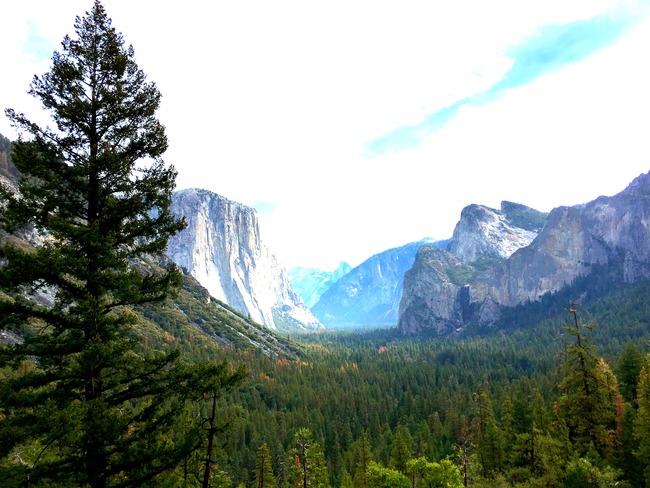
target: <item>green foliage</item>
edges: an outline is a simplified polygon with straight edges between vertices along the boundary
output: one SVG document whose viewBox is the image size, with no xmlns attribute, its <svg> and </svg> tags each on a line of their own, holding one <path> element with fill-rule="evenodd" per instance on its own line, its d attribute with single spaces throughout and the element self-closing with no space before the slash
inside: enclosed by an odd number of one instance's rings
<svg viewBox="0 0 650 488">
<path fill-rule="evenodd" d="M 470 283 L 475 276 L 477 272 L 476 268 L 471 265 L 462 263 L 456 266 L 450 266 L 445 268 L 445 272 L 450 282 L 453 284 L 460 286 Z"/>
<path fill-rule="evenodd" d="M 412 438 L 410 433 L 406 427 L 401 424 L 397 429 L 392 441 L 390 457 L 390 466 L 401 473 L 406 474 L 408 461 L 411 459 L 411 452 Z"/>
<path fill-rule="evenodd" d="M 254 482 L 254 488 L 275 488 L 275 476 L 272 469 L 270 453 L 267 444 L 263 443 L 257 451 L 255 471 Z"/>
<path fill-rule="evenodd" d="M 644 468 L 645 481 L 646 485 L 650 484 L 650 355 L 645 357 L 645 362 L 640 374 L 640 378 L 638 388 L 638 410 L 634 425 L 634 437 L 639 444 L 634 454 Z"/>
<path fill-rule="evenodd" d="M 625 487 L 627 484 L 618 480 L 619 473 L 608 466 L 602 470 L 595 466 L 588 460 L 584 458 L 579 458 L 571 461 L 567 466 L 564 484 L 565 488 L 594 488 L 592 487 L 604 488 Z"/>
<path fill-rule="evenodd" d="M 615 370 L 619 383 L 620 391 L 625 401 L 635 405 L 637 401 L 637 387 L 639 382 L 641 369 L 643 365 L 643 353 L 633 341 L 629 340 L 625 345 L 616 363 Z"/>
<path fill-rule="evenodd" d="M 510 202 L 502 202 L 502 210 L 506 215 L 511 224 L 524 229 L 538 232 L 545 224 L 548 217 L 547 213 L 538 211 L 527 206 Z"/>
<path fill-rule="evenodd" d="M 15 238 L 4 239 L 0 246 L 0 328 L 20 332 L 25 340 L 0 349 L 0 366 L 12 371 L 0 380 L 0 457 L 5 458 L 0 468 L 5 486 L 21 486 L 25 483 L 100 487 L 144 484 L 169 469 L 197 448 L 201 419 L 185 417 L 188 402 L 241 381 L 241 372 L 229 373 L 224 363 L 205 363 L 195 367 L 182 359 L 178 350 L 142 350 L 137 331 L 139 319 L 132 307 L 163 301 L 177 291 L 182 276 L 174 266 L 153 266 L 150 259 L 164 252 L 169 237 L 185 226 L 168 211 L 176 173 L 160 159 L 167 147 L 165 132 L 155 115 L 161 95 L 134 62 L 132 47 L 125 48 L 122 37 L 113 29 L 102 5 L 96 1 L 90 12 L 75 21 L 75 39 L 66 36 L 49 72 L 33 79 L 30 91 L 50 114 L 57 130 L 39 127 L 22 114 L 8 108 L 6 114 L 23 135 L 12 147 L 12 161 L 21 174 L 17 194 L 2 186 L 1 230 L 23 236 L 36 228 L 42 235 L 29 247 Z"/>
<path fill-rule="evenodd" d="M 431 462 L 422 456 L 418 458 L 409 460 L 407 464 L 407 472 L 411 479 L 412 487 L 441 488 L 460 488 L 463 486 L 460 475 L 459 469 L 448 459 L 441 460 L 440 462 Z"/>
<path fill-rule="evenodd" d="M 568 347 L 565 375 L 560 384 L 563 393 L 559 402 L 563 417 L 569 429 L 570 438 L 579 455 L 585 455 L 590 448 L 595 448 L 601 457 L 609 456 L 610 440 L 609 431 L 615 429 L 616 407 L 618 388 L 616 379 L 605 362 L 595 354 L 595 346 L 591 345 L 583 331 L 583 327 L 579 325 L 575 309 L 571 309 L 576 324 L 573 328 L 567 327 L 567 331 L 574 335 L 576 342 Z"/>
<path fill-rule="evenodd" d="M 398 471 L 393 469 L 387 468 L 375 462 L 371 462 L 368 469 L 369 486 L 376 488 L 410 488 L 411 485 L 409 479 L 405 475 Z"/>
<path fill-rule="evenodd" d="M 354 476 L 353 480 L 355 488 L 369 488 L 368 479 L 368 469 L 370 464 L 373 460 L 373 456 L 370 442 L 370 438 L 367 430 L 363 429 L 359 438 L 353 443 L 351 448 L 354 458 Z"/>
<path fill-rule="evenodd" d="M 329 477 L 325 463 L 324 455 L 319 443 L 314 441 L 310 430 L 306 428 L 301 428 L 294 434 L 294 447 L 292 451 L 292 458 L 293 464 L 288 476 L 289 486 L 307 488 L 330 488 Z"/>
</svg>

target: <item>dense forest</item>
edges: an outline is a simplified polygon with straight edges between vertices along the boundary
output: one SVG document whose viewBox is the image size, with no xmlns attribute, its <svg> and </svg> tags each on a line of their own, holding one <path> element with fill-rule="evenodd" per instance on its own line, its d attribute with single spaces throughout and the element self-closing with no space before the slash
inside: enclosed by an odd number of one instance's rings
<svg viewBox="0 0 650 488">
<path fill-rule="evenodd" d="M 648 305 L 644 304 L 649 289 L 647 284 L 610 297 L 625 314 L 609 314 L 607 323 L 582 323 L 590 310 L 564 308 L 556 318 L 503 334 L 457 339 L 429 338 L 399 338 L 387 331 L 364 335 L 322 335 L 302 338 L 307 350 L 298 362 L 252 354 L 238 355 L 250 371 L 248 384 L 238 389 L 227 402 L 234 416 L 231 430 L 225 436 L 220 466 L 235 482 L 254 487 L 260 450 L 267 456 L 278 486 L 294 486 L 293 465 L 306 462 L 296 452 L 297 438 L 307 429 L 325 462 L 330 486 L 601 486 L 646 486 L 650 395 L 650 364 L 644 358 L 648 338 Z M 428 472 L 441 474 L 443 461 L 458 471 L 456 481 L 447 485 Z M 612 309 L 607 299 L 593 304 L 594 310 Z"/>
<path fill-rule="evenodd" d="M 543 300 L 509 310 L 500 323 L 490 330 L 469 330 L 463 337 L 402 337 L 396 329 L 382 329 L 366 333 L 323 333 L 292 337 L 290 354 L 268 354 L 259 349 L 235 347 L 216 348 L 180 340 L 175 344 L 193 356 L 227 357 L 230 363 L 246 366 L 247 381 L 220 400 L 219 412 L 229 427 L 218 436 L 220 449 L 214 463 L 222 486 L 295 486 L 296 480 L 305 478 L 295 467 L 315 462 L 320 481 L 307 486 L 633 486 L 646 486 L 648 427 L 650 400 L 649 353 L 650 282 L 612 289 L 605 286 L 612 270 L 604 268 Z M 151 338 L 147 347 L 170 348 L 163 339 Z M 191 480 L 176 468 L 173 478 L 193 487 Z M 571 308 L 570 296 L 583 296 L 582 303 Z M 267 481 L 260 485 L 261 468 L 265 469 Z M 171 320 L 160 327 L 173 333 Z M 303 453 L 306 443 L 313 449 Z"/>
<path fill-rule="evenodd" d="M 594 270 L 557 293 L 503 312 L 502 320 L 490 328 L 471 326 L 456 336 L 401 336 L 396 328 L 360 333 L 325 333 L 284 337 L 251 323 L 247 317 L 210 297 L 203 288 L 162 256 L 169 237 L 185 226 L 168 212 L 176 173 L 160 159 L 168 146 L 163 127 L 155 117 L 161 94 L 139 69 L 98 0 L 91 11 L 75 21 L 76 38 L 66 37 L 49 73 L 35 77 L 30 90 L 50 110 L 62 133 L 36 125 L 11 108 L 5 113 L 27 136 L 13 143 L 0 136 L 0 172 L 12 184 L 0 186 L 0 481 L 7 487 L 303 487 L 367 488 L 464 487 L 650 487 L 650 301 L 650 282 L 611 285 L 617 263 Z"/>
<path fill-rule="evenodd" d="M 567 305 L 540 322 L 512 326 L 512 322 L 541 313 L 537 303 L 522 308 L 508 317 L 510 330 L 476 333 L 460 338 L 428 337 L 403 338 L 390 328 L 367 333 L 324 333 L 293 337 L 285 354 L 243 346 L 223 346 L 186 337 L 168 340 L 179 332 L 174 321 L 160 321 L 161 334 L 143 328 L 142 344 L 149 350 L 181 349 L 190 360 L 213 358 L 246 368 L 246 380 L 216 402 L 218 423 L 215 439 L 211 486 L 295 486 L 307 479 L 307 486 L 357 487 L 442 486 L 571 486 L 646 486 L 650 416 L 650 362 L 647 355 L 650 282 L 608 293 L 573 310 Z M 153 480 L 153 486 L 201 486 L 202 453 L 199 449 L 170 471 Z M 188 411 L 208 419 L 212 403 L 205 398 L 191 404 Z M 38 452 L 23 445 L 19 452 L 21 461 L 31 462 Z M 168 307 L 156 307 L 158 317 Z"/>
</svg>

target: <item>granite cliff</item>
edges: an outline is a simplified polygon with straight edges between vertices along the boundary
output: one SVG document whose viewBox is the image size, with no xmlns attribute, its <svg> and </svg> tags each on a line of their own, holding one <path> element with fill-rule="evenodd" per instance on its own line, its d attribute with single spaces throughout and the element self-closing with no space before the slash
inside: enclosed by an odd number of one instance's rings
<svg viewBox="0 0 650 488">
<path fill-rule="evenodd" d="M 517 251 L 526 247 L 532 243 L 546 220 L 547 215 L 526 206 L 504 201 L 499 209 L 473 204 L 464 208 L 447 249 L 432 249 L 426 246 L 420 248 L 411 269 L 406 272 L 404 279 L 404 287 L 399 308 L 398 326 L 404 335 L 432 330 L 443 335 L 460 331 L 476 312 L 476 306 L 472 303 L 469 284 L 505 261 Z"/>
<path fill-rule="evenodd" d="M 255 210 L 206 190 L 188 189 L 174 193 L 171 209 L 176 217 L 185 217 L 188 227 L 170 239 L 167 251 L 168 256 L 209 291 L 210 295 L 269 328 L 279 330 L 318 329 L 322 326 L 291 288 L 286 272 L 260 238 L 258 220 Z"/>
<path fill-rule="evenodd" d="M 543 227 L 536 232 L 534 226 L 527 229 L 519 224 L 515 226 L 538 234 L 528 244 L 519 240 L 518 248 L 504 258 L 496 258 L 494 250 L 484 239 L 495 242 L 495 234 L 475 232 L 479 228 L 485 229 L 490 218 L 482 217 L 475 222 L 467 222 L 469 216 L 477 216 L 475 210 L 464 211 L 454 234 L 454 241 L 449 249 L 456 261 L 447 256 L 433 256 L 430 251 L 424 250 L 419 254 L 412 269 L 406 274 L 403 296 L 400 308 L 399 328 L 405 334 L 429 330 L 441 333 L 458 332 L 470 323 L 485 326 L 495 323 L 504 308 L 538 300 L 545 294 L 556 292 L 573 282 L 577 277 L 588 275 L 598 265 L 620 270 L 616 280 L 621 283 L 632 283 L 642 278 L 650 277 L 650 173 L 639 176 L 624 190 L 615 196 L 607 197 L 603 196 L 589 203 L 570 207 L 558 207 L 551 211 Z M 496 241 L 512 234 L 503 227 L 496 235 Z M 504 210 L 508 222 L 514 223 Z M 508 248 L 500 243 L 499 249 Z M 509 238 L 510 244 L 517 240 Z M 539 222 L 538 218 L 528 222 Z"/>
</svg>

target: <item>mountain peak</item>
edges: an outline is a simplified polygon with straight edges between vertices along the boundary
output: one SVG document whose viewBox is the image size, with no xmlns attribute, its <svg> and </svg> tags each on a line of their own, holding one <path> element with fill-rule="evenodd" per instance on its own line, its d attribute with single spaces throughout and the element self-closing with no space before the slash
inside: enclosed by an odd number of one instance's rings
<svg viewBox="0 0 650 488">
<path fill-rule="evenodd" d="M 506 259 L 517 250 L 530 244 L 541 227 L 539 221 L 547 215 L 523 205 L 503 201 L 500 211 L 483 205 L 473 204 L 467 206 L 462 210 L 460 219 L 455 228 L 451 243 L 449 248 L 450 252 L 467 262 L 475 262 L 482 258 L 493 259 Z"/>
</svg>

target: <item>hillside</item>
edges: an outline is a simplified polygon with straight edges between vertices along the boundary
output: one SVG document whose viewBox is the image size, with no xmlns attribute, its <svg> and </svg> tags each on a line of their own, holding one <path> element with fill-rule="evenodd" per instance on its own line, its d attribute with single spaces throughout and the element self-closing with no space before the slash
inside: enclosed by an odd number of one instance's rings
<svg viewBox="0 0 650 488">
<path fill-rule="evenodd" d="M 191 275 L 184 274 L 182 288 L 174 299 L 170 299 L 164 304 L 138 308 L 137 331 L 148 348 L 166 348 L 177 347 L 197 357 L 205 356 L 217 357 L 223 353 L 224 348 L 239 351 L 251 350 L 275 357 L 295 358 L 301 349 L 298 345 L 263 326 L 219 300 L 213 298 L 203 286 Z M 11 163 L 10 153 L 11 143 L 0 134 L 0 177 L 4 177 L 9 187 L 14 187 L 19 174 Z M 40 241 L 41 237 L 34 233 L 21 235 L 20 246 L 31 246 Z M 21 339 L 11 331 L 0 331 L 0 342 L 10 343 Z M 167 258 L 149 259 L 146 263 L 136 263 L 140 266 L 155 267 L 168 264 Z M 282 320 L 281 316 L 275 320 Z"/>
</svg>

